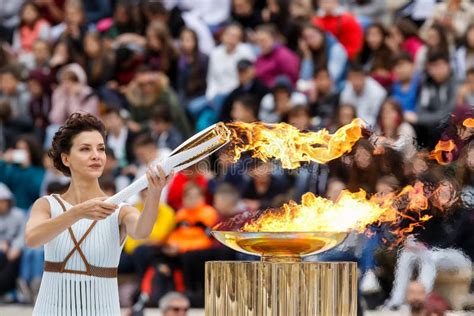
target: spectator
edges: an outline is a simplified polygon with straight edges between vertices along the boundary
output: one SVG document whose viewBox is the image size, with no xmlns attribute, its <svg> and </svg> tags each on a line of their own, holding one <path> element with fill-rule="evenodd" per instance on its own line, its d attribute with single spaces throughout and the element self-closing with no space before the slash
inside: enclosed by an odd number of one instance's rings
<svg viewBox="0 0 474 316">
<path fill-rule="evenodd" d="M 220 107 L 225 97 L 234 89 L 239 86 L 237 67 L 238 60 L 247 59 L 252 61 L 256 58 L 251 47 L 247 44 L 242 42 L 243 38 L 243 29 L 237 24 L 229 24 L 224 30 L 221 36 L 221 44 L 212 50 L 209 59 L 209 67 L 207 75 L 207 79 L 206 100 L 213 103 L 217 114 L 220 115 Z"/>
<path fill-rule="evenodd" d="M 51 86 L 52 82 L 51 73 L 45 69 L 38 69 L 30 72 L 27 83 L 29 93 L 31 97 L 29 108 L 29 113 L 32 119 L 35 131 L 35 133 L 42 142 L 44 141 L 46 130 L 50 123 L 49 120 L 49 114 L 51 110 Z"/>
<path fill-rule="evenodd" d="M 64 8 L 66 0 L 46 0 L 40 1 L 42 0 L 37 0 L 33 2 L 38 6 L 38 8 L 41 16 L 45 18 L 51 25 L 56 25 L 60 23 L 64 20 Z"/>
<path fill-rule="evenodd" d="M 395 149 L 403 152 L 406 158 L 411 158 L 416 152 L 415 144 L 416 134 L 412 126 L 405 121 L 404 118 L 401 106 L 395 99 L 387 99 L 381 106 L 377 121 L 378 134 L 385 137 L 384 143 Z"/>
<path fill-rule="evenodd" d="M 347 188 L 352 192 L 356 192 L 361 189 L 362 189 L 369 193 L 375 193 L 375 189 L 377 181 L 380 175 L 380 167 L 378 157 L 374 156 L 374 147 L 367 139 L 360 139 L 354 147 L 351 153 L 352 165 L 348 175 Z"/>
<path fill-rule="evenodd" d="M 316 69 L 327 68 L 332 79 L 335 83 L 335 87 L 339 90 L 343 88 L 347 67 L 347 54 L 344 48 L 332 34 L 324 32 L 323 30 L 316 26 L 307 23 L 303 28 L 300 40 L 299 41 L 299 49 L 302 56 L 302 60 L 299 77 L 304 80 L 311 80 L 313 77 Z"/>
<path fill-rule="evenodd" d="M 400 19 L 393 25 L 389 29 L 389 35 L 387 39 L 387 43 L 391 50 L 395 53 L 405 52 L 409 53 L 414 60 L 416 60 L 418 51 L 424 45 L 418 34 L 418 30 L 416 25 L 411 21 L 407 19 Z"/>
<path fill-rule="evenodd" d="M 229 219 L 245 210 L 245 208 L 240 199 L 240 192 L 232 184 L 226 183 L 221 183 L 216 189 L 214 196 L 214 201 L 213 206 L 217 211 L 220 215 L 219 222 L 223 222 L 227 219 Z"/>
<path fill-rule="evenodd" d="M 160 299 L 159 304 L 160 309 L 164 316 L 186 316 L 189 309 L 190 303 L 188 298 L 182 294 L 177 292 L 170 292 L 164 296 Z"/>
<path fill-rule="evenodd" d="M 185 188 L 188 183 L 193 183 L 199 186 L 203 192 L 207 195 L 208 193 L 207 189 L 208 187 L 208 180 L 199 165 L 196 164 L 184 170 L 177 173 L 171 181 L 169 185 L 168 190 L 167 202 L 173 209 L 178 210 L 183 207 L 183 193 Z M 210 200 L 208 196 L 208 200 Z"/>
<path fill-rule="evenodd" d="M 261 121 L 268 123 L 276 123 L 282 120 L 293 106 L 298 105 L 307 105 L 307 100 L 305 95 L 299 92 L 293 90 L 291 80 L 285 76 L 277 76 L 272 85 L 272 92 L 263 97 L 260 106 L 259 114 L 258 116 Z"/>
<path fill-rule="evenodd" d="M 316 118 L 321 126 L 325 127 L 329 126 L 335 115 L 339 102 L 340 93 L 338 93 L 333 80 L 332 80 L 328 69 L 323 67 L 315 70 L 313 82 L 313 88 L 309 93 L 309 107 L 311 116 Z"/>
<path fill-rule="evenodd" d="M 356 112 L 356 107 L 351 104 L 341 104 L 337 109 L 335 112 L 335 116 L 332 123 L 327 127 L 330 132 L 334 132 L 341 127 L 350 123 L 357 117 Z"/>
<path fill-rule="evenodd" d="M 163 23 L 157 21 L 151 23 L 146 30 L 146 41 L 145 62 L 152 70 L 161 72 L 166 74 L 170 80 L 171 86 L 176 87 L 177 64 L 178 54 L 171 37 L 167 28 Z"/>
<path fill-rule="evenodd" d="M 137 10 L 137 6 L 134 6 L 131 1 L 125 0 L 121 0 L 116 3 L 112 18 L 108 18 L 101 20 L 97 25 L 97 30 L 103 34 L 105 38 L 111 39 L 115 39 L 123 34 L 130 33 L 141 33 L 141 28 L 139 24 L 136 20 L 136 16 L 135 11 Z"/>
<path fill-rule="evenodd" d="M 82 45 L 84 36 L 87 30 L 87 26 L 85 20 L 85 15 L 84 8 L 81 2 L 76 1 L 67 1 L 65 4 L 65 15 L 64 22 L 52 28 L 51 32 L 51 36 L 54 41 L 58 39 L 65 41 L 70 45 L 73 51 L 79 53 L 81 56 L 83 53 L 83 47 Z"/>
<path fill-rule="evenodd" d="M 34 2 L 27 1 L 22 7 L 20 11 L 20 24 L 14 33 L 13 44 L 12 43 L 13 49 L 17 52 L 19 60 L 22 62 L 28 63 L 28 59 L 32 58 L 33 45 L 36 39 L 41 39 L 48 41 L 50 37 L 50 26 L 48 22 L 41 17 L 38 7 Z"/>
<path fill-rule="evenodd" d="M 145 133 L 136 137 L 133 143 L 133 151 L 136 158 L 136 166 L 134 165 L 128 166 L 124 169 L 124 173 L 130 175 L 134 175 L 136 179 L 145 174 L 147 168 L 151 163 L 155 163 L 167 158 L 170 152 L 169 149 L 158 149 L 157 145 L 149 133 Z M 166 200 L 166 194 L 165 190 L 161 197 L 163 202 L 167 201 Z"/>
<path fill-rule="evenodd" d="M 24 4 L 25 0 L 13 1 L 7 1 L 1 1 L 2 9 L 0 15 L 0 41 L 7 42 L 11 43 L 12 41 L 14 29 L 20 24 L 20 17 L 19 13 L 23 4 Z"/>
<path fill-rule="evenodd" d="M 133 143 L 137 136 L 138 135 L 130 130 L 127 125 L 125 110 L 120 110 L 119 108 L 111 107 L 106 109 L 102 118 L 107 132 L 106 143 L 108 148 L 112 150 L 116 159 L 118 160 L 118 167 L 121 168 L 135 162 L 135 157 L 133 151 Z"/>
<path fill-rule="evenodd" d="M 143 129 L 148 127 L 149 120 L 153 109 L 161 104 L 165 104 L 169 106 L 173 120 L 178 128 L 182 131 L 185 136 L 189 136 L 191 132 L 191 127 L 189 122 L 183 109 L 178 102 L 178 98 L 173 89 L 169 86 L 168 79 L 163 73 L 158 73 L 143 65 L 138 71 L 134 78 L 127 87 L 125 95 L 129 104 L 130 117 L 133 123 L 129 124 L 133 132 L 138 132 Z"/>
<path fill-rule="evenodd" d="M 33 203 L 39 196 L 41 184 L 42 183 L 45 171 L 42 162 L 42 152 L 41 147 L 33 135 L 21 135 L 16 141 L 15 148 L 5 151 L 0 161 L 0 182 L 2 182 L 12 189 L 15 197 L 16 206 L 26 212 L 30 208 Z"/>
<path fill-rule="evenodd" d="M 206 81 L 201 79 L 207 77 L 208 57 L 199 51 L 197 34 L 192 29 L 184 27 L 180 34 L 180 54 L 178 62 L 177 89 L 181 104 L 192 114 L 195 119 L 198 119 L 203 109 L 192 107 L 194 99 L 204 97 L 206 89 Z"/>
<path fill-rule="evenodd" d="M 434 52 L 438 52 L 450 57 L 450 61 L 452 58 L 452 64 L 454 68 L 456 66 L 456 62 L 454 58 L 455 48 L 449 38 L 445 27 L 439 24 L 434 24 L 428 28 L 426 33 L 425 44 L 420 50 L 417 54 L 415 62 L 417 70 L 424 70 L 426 66 L 426 59 L 428 55 Z"/>
<path fill-rule="evenodd" d="M 471 24 L 467 29 L 460 47 L 456 50 L 456 67 L 457 71 L 458 81 L 462 81 L 465 79 L 468 69 L 474 68 L 474 24 Z"/>
<path fill-rule="evenodd" d="M 389 87 L 392 81 L 392 75 L 391 70 L 393 53 L 387 45 L 386 41 L 388 34 L 383 25 L 379 23 L 376 23 L 369 25 L 365 33 L 364 40 L 364 44 L 361 52 L 359 56 L 359 61 L 363 66 L 366 72 L 370 75 L 385 88 Z"/>
<path fill-rule="evenodd" d="M 113 79 L 113 58 L 110 53 L 103 44 L 103 42 L 99 36 L 99 34 L 94 32 L 87 32 L 83 41 L 85 60 L 85 70 L 87 77 L 87 81 L 89 86 L 97 90 L 104 87 L 106 83 Z"/>
<path fill-rule="evenodd" d="M 367 122 L 369 126 L 375 126 L 376 122 L 376 116 L 379 111 L 381 105 L 386 96 L 386 91 L 379 83 L 372 78 L 366 75 L 361 65 L 359 64 L 352 64 L 349 69 L 347 85 L 341 93 L 341 102 L 344 103 L 354 104 L 357 111 L 357 116 Z"/>
<path fill-rule="evenodd" d="M 28 69 L 32 69 L 31 70 L 39 68 L 42 69 L 49 70 L 50 67 L 51 49 L 49 42 L 41 39 L 38 39 L 34 41 L 32 49 L 32 60 L 30 64 L 26 65 Z"/>
<path fill-rule="evenodd" d="M 19 76 L 15 70 L 12 67 L 8 67 L 0 70 L 0 101 L 4 101 L 9 103 L 11 108 L 11 114 L 10 121 L 14 123 L 15 130 L 20 131 L 30 131 L 32 126 L 32 119 L 29 110 L 30 95 L 24 83 L 21 81 Z"/>
<path fill-rule="evenodd" d="M 175 227 L 176 222 L 174 210 L 165 203 L 160 203 L 157 212 L 158 212 L 158 216 L 149 237 L 145 240 L 136 240 L 130 237 L 125 242 L 124 247 L 124 251 L 121 255 L 119 266 L 120 273 L 128 273 L 133 272 L 137 274 L 138 284 L 140 284 L 147 268 L 149 267 L 157 253 L 158 253 L 169 235 Z M 140 192 L 140 198 L 134 206 L 141 212 L 144 208 L 144 202 L 148 193 L 146 189 Z"/>
<path fill-rule="evenodd" d="M 90 113 L 94 115 L 98 115 L 99 101 L 92 88 L 87 85 L 87 78 L 86 74 L 81 66 L 77 64 L 71 64 L 62 68 L 60 74 L 59 86 L 54 90 L 52 97 L 52 107 L 49 116 L 51 123 L 60 125 L 64 123 L 70 114 L 79 111 Z"/>
<path fill-rule="evenodd" d="M 429 220 L 421 230 L 416 228 L 413 232 L 414 237 L 405 240 L 405 247 L 401 249 L 397 262 L 394 285 L 390 298 L 385 305 L 388 308 L 398 307 L 405 302 L 405 294 L 415 265 L 419 265 L 418 281 L 422 284 L 428 294 L 432 291 L 434 283 L 438 270 L 465 269 L 471 269 L 471 262 L 461 250 L 453 248 L 462 223 L 466 220 L 466 214 L 456 207 L 457 191 L 456 179 L 444 169 L 432 168 L 420 176 L 420 181 L 427 186 L 434 186 L 438 189 L 429 199 L 429 207 L 434 217 Z M 439 210 L 452 210 L 448 220 Z"/>
<path fill-rule="evenodd" d="M 415 71 L 414 63 L 412 57 L 407 53 L 401 53 L 395 57 L 393 64 L 394 83 L 393 83 L 391 95 L 396 101 L 400 103 L 404 112 L 415 112 L 418 96 L 418 92 L 421 80 L 420 73 Z"/>
<path fill-rule="evenodd" d="M 350 60 L 354 60 L 362 47 L 363 39 L 362 41 L 363 35 L 362 28 L 352 14 L 345 12 L 342 6 L 340 6 L 339 0 L 321 0 L 319 3 L 319 9 L 316 16 L 313 20 L 313 23 L 328 32 L 334 35 L 344 47 Z"/>
<path fill-rule="evenodd" d="M 150 124 L 152 136 L 157 143 L 158 149 L 162 149 L 173 150 L 181 144 L 184 140 L 181 132 L 174 126 L 171 114 L 167 106 L 162 106 L 157 108 L 153 111 Z"/>
<path fill-rule="evenodd" d="M 194 250 L 200 250 L 209 249 L 212 245 L 212 239 L 206 234 L 205 229 L 213 226 L 217 223 L 218 217 L 217 211 L 211 206 L 206 204 L 205 193 L 200 185 L 190 182 L 185 185 L 183 192 L 183 203 L 182 208 L 177 211 L 176 216 L 177 225 L 175 230 L 169 236 L 166 241 L 167 252 L 182 253 Z"/>
<path fill-rule="evenodd" d="M 4 295 L 9 291 L 14 289 L 19 271 L 22 249 L 24 245 L 24 234 L 25 216 L 22 211 L 14 207 L 14 198 L 12 193 L 8 187 L 4 184 L 0 182 L 0 268 L 0 295 Z"/>
<path fill-rule="evenodd" d="M 230 115 L 232 107 L 235 101 L 244 95 L 249 94 L 253 96 L 259 105 L 264 96 L 269 92 L 268 88 L 258 79 L 256 77 L 256 71 L 253 62 L 247 59 L 243 59 L 238 62 L 237 66 L 239 82 L 239 86 L 232 91 L 226 98 L 224 102 L 220 117 L 220 121 L 228 122 L 231 118 Z"/>
<path fill-rule="evenodd" d="M 247 94 L 248 95 L 243 95 L 235 99 L 232 105 L 230 116 L 233 121 L 240 122 L 249 123 L 256 122 L 257 120 L 259 104 L 257 102 L 256 98 L 251 95 Z"/>
<path fill-rule="evenodd" d="M 456 171 L 457 177 L 462 185 L 461 198 L 462 201 L 465 206 L 470 208 L 474 207 L 474 142 L 470 141 L 463 149 L 459 161 L 459 165 Z"/>
<path fill-rule="evenodd" d="M 471 68 L 467 70 L 465 79 L 461 86 L 459 88 L 457 94 L 457 104 L 474 105 L 474 68 Z"/>
<path fill-rule="evenodd" d="M 272 174 L 274 168 L 271 162 L 266 162 L 254 161 L 255 165 L 251 167 L 248 172 L 251 178 L 251 180 L 243 191 L 242 196 L 245 206 L 250 210 L 257 210 L 264 209 L 275 206 L 272 201 L 278 196 L 285 194 L 289 189 L 286 179 Z"/>
<path fill-rule="evenodd" d="M 448 31 L 454 39 L 459 40 L 462 38 L 466 31 L 470 22 L 474 19 L 474 6 L 469 1 L 463 0 L 448 0 L 442 3 L 439 3 L 435 6 L 434 11 L 429 19 L 424 24 L 421 30 L 422 32 L 426 32 L 432 25 L 437 23 L 443 25 Z"/>
<path fill-rule="evenodd" d="M 271 25 L 261 25 L 256 30 L 256 38 L 257 44 L 260 50 L 260 54 L 257 59 L 255 64 L 257 77 L 266 85 L 270 87 L 278 76 L 285 75 L 290 79 L 293 86 L 294 86 L 298 78 L 298 71 L 300 62 L 298 56 L 296 55 L 286 47 L 276 41 L 278 34 L 275 28 Z"/>
<path fill-rule="evenodd" d="M 428 56 L 427 67 L 427 75 L 422 82 L 416 109 L 416 113 L 411 112 L 405 113 L 405 119 L 410 123 L 416 125 L 417 131 L 417 135 L 421 144 L 429 147 L 433 146 L 439 136 L 440 132 L 438 127 L 440 122 L 448 116 L 455 109 L 456 95 L 456 79 L 450 65 L 449 57 L 439 53 L 434 53 Z"/>
<path fill-rule="evenodd" d="M 232 0 L 232 11 L 231 15 L 232 19 L 238 23 L 246 30 L 253 30 L 259 25 L 263 23 L 261 14 L 258 10 L 254 9 L 254 4 L 255 0 Z"/>
<path fill-rule="evenodd" d="M 296 20 L 292 18 L 290 10 L 290 6 L 292 1 L 286 0 L 269 0 L 266 7 L 261 12 L 262 19 L 265 24 L 274 24 L 278 31 L 285 39 L 285 43 L 287 47 L 294 51 L 296 51 L 298 44 L 298 40 L 299 26 Z"/>
</svg>

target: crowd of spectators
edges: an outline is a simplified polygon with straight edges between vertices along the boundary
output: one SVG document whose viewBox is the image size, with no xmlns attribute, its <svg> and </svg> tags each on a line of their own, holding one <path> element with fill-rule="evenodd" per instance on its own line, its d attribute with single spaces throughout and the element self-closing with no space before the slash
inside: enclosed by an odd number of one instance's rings
<svg viewBox="0 0 474 316">
<path fill-rule="evenodd" d="M 154 306 L 170 291 L 184 292 L 192 306 L 203 306 L 204 261 L 243 258 L 218 244 L 209 236 L 209 229 L 217 223 L 243 211 L 277 207 L 292 199 L 297 201 L 308 191 L 335 200 L 342 189 L 353 191 L 363 189 L 369 194 L 394 192 L 418 181 L 428 186 L 443 183 L 446 189 L 431 195 L 429 205 L 434 218 L 403 244 L 398 257 L 391 260 L 392 269 L 383 265 L 388 256 L 380 242 L 385 236 L 382 228 L 370 239 L 354 235 L 340 248 L 318 259 L 335 260 L 342 258 L 359 262 L 362 281 L 375 277 L 382 297 L 374 304 L 396 309 L 405 304 L 405 294 L 422 287 L 423 297 L 421 310 L 433 287 L 437 271 L 450 266 L 470 269 L 474 252 L 474 239 L 470 233 L 474 218 L 470 212 L 474 204 L 474 146 L 472 129 L 461 124 L 474 114 L 474 4 L 467 0 L 314 0 L 0 0 L 0 295 L 5 302 L 33 303 L 42 276 L 43 250 L 24 247 L 23 230 L 30 206 L 39 196 L 63 192 L 70 180 L 55 169 L 46 153 L 54 134 L 72 112 L 85 111 L 101 117 L 107 129 L 107 164 L 100 182 L 107 194 L 114 194 L 145 173 L 147 164 L 165 157 L 187 137 L 219 121 L 288 123 L 302 130 L 315 131 L 325 128 L 332 132 L 359 116 L 379 135 L 379 143 L 361 139 L 349 154 L 326 165 L 310 163 L 295 171 L 282 170 L 278 163 L 254 161 L 248 157 L 236 162 L 223 150 L 212 158 L 175 175 L 167 187 L 152 234 L 147 241 L 127 239 L 119 267 L 120 275 L 133 275 L 132 287 L 122 286 L 122 303 L 137 313 L 145 306 Z M 444 167 L 428 157 L 438 140 L 450 138 L 457 146 Z M 419 263 L 418 281 L 410 285 L 410 269 Z M 146 190 L 129 202 L 141 210 Z"/>
</svg>

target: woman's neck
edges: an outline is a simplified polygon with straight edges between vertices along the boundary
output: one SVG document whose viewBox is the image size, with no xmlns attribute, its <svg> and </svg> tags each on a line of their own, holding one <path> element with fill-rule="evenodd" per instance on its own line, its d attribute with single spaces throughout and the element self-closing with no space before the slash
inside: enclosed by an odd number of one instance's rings
<svg viewBox="0 0 474 316">
<path fill-rule="evenodd" d="M 89 180 L 85 179 L 72 179 L 68 189 L 62 196 L 65 200 L 74 205 L 80 203 L 84 202 L 91 199 L 103 196 L 105 195 L 99 185 L 98 179 L 93 179 Z"/>
</svg>

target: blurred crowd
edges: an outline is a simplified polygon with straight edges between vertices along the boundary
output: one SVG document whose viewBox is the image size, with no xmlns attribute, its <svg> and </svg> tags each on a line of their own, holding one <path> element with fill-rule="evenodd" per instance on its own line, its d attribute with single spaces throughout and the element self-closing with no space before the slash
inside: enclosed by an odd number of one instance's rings
<svg viewBox="0 0 474 316">
<path fill-rule="evenodd" d="M 63 192 L 70 180 L 55 169 L 46 153 L 57 130 L 72 112 L 85 111 L 101 117 L 107 129 L 107 163 L 100 185 L 112 195 L 145 173 L 147 165 L 166 156 L 189 136 L 219 121 L 288 123 L 302 130 L 315 131 L 325 128 L 332 132 L 359 116 L 380 136 L 375 140 L 360 140 L 349 154 L 326 165 L 310 163 L 295 171 L 283 170 L 277 163 L 256 161 L 246 156 L 236 163 L 226 151 L 175 175 L 163 196 L 156 225 L 148 241 L 126 240 L 119 267 L 122 303 L 138 315 L 144 306 L 155 306 L 168 292 L 183 292 L 192 306 L 203 307 L 204 261 L 212 260 L 252 259 L 219 246 L 209 235 L 210 227 L 243 211 L 278 207 L 291 199 L 299 201 L 303 193 L 310 192 L 335 200 L 342 189 L 387 194 L 419 181 L 426 185 L 432 219 L 405 241 L 399 249 L 387 248 L 383 243 L 389 238 L 383 227 L 371 227 L 371 238 L 354 234 L 340 247 L 312 260 L 357 260 L 361 277 L 360 308 L 410 309 L 413 316 L 459 306 L 432 291 L 439 270 L 470 271 L 474 252 L 474 239 L 470 231 L 474 220 L 474 153 L 473 130 L 461 123 L 474 114 L 474 2 L 466 0 L 199 0 L 0 0 L 0 293 L 3 302 L 34 302 L 42 275 L 43 250 L 24 248 L 23 229 L 31 205 L 39 196 Z M 428 155 L 440 139 L 453 141 L 456 148 L 449 153 L 448 164 L 440 165 Z M 128 202 L 142 210 L 146 190 Z M 443 190 L 428 189 L 442 183 Z"/>
</svg>

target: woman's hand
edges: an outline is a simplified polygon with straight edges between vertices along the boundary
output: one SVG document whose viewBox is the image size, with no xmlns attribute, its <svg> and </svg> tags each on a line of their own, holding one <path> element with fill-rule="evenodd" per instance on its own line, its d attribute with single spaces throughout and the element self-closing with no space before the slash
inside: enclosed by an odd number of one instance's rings
<svg viewBox="0 0 474 316">
<path fill-rule="evenodd" d="M 92 199 L 76 205 L 70 210 L 76 213 L 79 218 L 94 220 L 101 220 L 106 218 L 112 214 L 117 209 L 118 205 L 109 203 L 103 201 L 108 197 L 101 197 L 99 198 Z"/>
<path fill-rule="evenodd" d="M 173 174 L 172 172 L 167 178 L 161 166 L 157 165 L 155 166 L 149 167 L 146 173 L 147 178 L 148 182 L 148 197 L 158 196 L 169 181 L 170 178 L 172 178 Z"/>
</svg>

